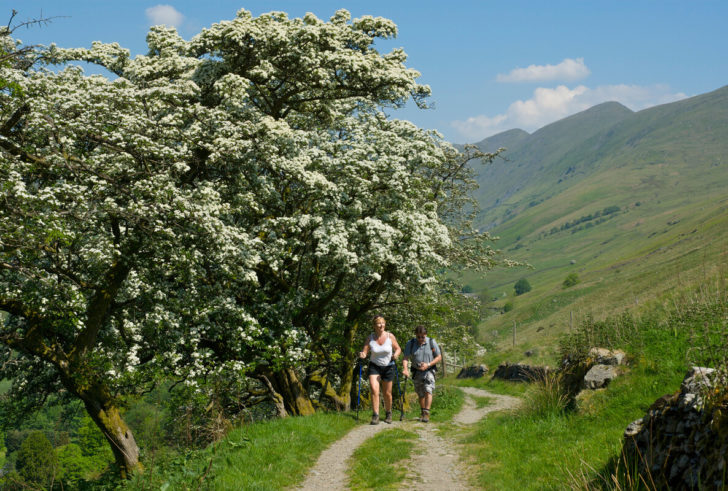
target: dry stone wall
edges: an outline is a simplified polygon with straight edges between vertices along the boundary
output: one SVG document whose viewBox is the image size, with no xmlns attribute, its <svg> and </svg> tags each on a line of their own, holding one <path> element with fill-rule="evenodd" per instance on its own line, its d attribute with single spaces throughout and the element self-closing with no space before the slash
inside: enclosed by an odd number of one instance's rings
<svg viewBox="0 0 728 491">
<path fill-rule="evenodd" d="M 726 489 L 728 474 L 726 462 L 728 447 L 728 396 L 724 383 L 717 383 L 715 370 L 701 367 L 693 367 L 686 375 L 679 391 L 659 398 L 649 409 L 645 416 L 629 425 L 624 434 L 624 454 L 628 461 L 627 465 L 638 470 L 645 482 L 654 482 L 658 489 Z M 706 403 L 705 394 L 713 396 Z"/>
</svg>

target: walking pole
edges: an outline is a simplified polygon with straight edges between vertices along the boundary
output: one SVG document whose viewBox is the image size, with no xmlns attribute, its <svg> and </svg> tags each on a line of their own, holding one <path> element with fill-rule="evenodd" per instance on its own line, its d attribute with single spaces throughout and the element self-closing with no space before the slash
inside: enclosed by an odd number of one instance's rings
<svg viewBox="0 0 728 491">
<path fill-rule="evenodd" d="M 358 368 L 358 383 L 357 402 L 357 406 L 356 419 L 358 422 L 359 418 L 360 400 L 361 382 L 361 360 L 360 358 L 357 362 Z"/>
<path fill-rule="evenodd" d="M 404 390 L 402 393 L 401 402 L 402 408 L 401 410 L 400 421 L 403 421 L 404 413 L 404 409 L 405 397 L 407 385 L 408 378 L 405 374 L 405 379 Z"/>
<path fill-rule="evenodd" d="M 404 411 L 404 404 L 403 406 L 404 399 L 402 398 L 402 394 L 399 382 L 397 367 L 396 363 L 393 359 L 392 363 L 394 366 L 396 380 L 397 384 L 398 396 L 402 403 L 402 415 Z M 400 421 L 402 420 L 402 416 L 401 414 Z"/>
</svg>

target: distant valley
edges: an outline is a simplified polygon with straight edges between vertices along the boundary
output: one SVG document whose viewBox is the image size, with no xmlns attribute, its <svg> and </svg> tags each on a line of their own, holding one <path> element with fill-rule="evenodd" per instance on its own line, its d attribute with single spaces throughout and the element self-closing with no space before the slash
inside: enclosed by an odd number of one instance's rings
<svg viewBox="0 0 728 491">
<path fill-rule="evenodd" d="M 480 189 L 476 192 L 481 209 L 475 225 L 501 238 L 495 244 L 508 257 L 530 263 L 534 269 L 496 270 L 484 276 L 466 274 L 462 280 L 477 293 L 486 290 L 495 301 L 494 309 L 511 300 L 514 310 L 488 318 L 481 327 L 481 340 L 507 342 L 505 333 L 514 322 L 523 326 L 523 343 L 538 345 L 568 328 L 575 315 L 601 315 L 633 306 L 727 261 L 728 223 L 728 86 L 709 93 L 636 112 L 614 102 L 605 103 L 551 124 L 531 134 L 514 128 L 476 143 L 480 149 L 489 152 L 505 147 L 504 157 L 487 166 L 475 166 Z M 534 288 L 531 292 L 514 298 L 513 283 L 524 276 Z M 580 283 L 566 290 L 562 284 L 565 275 L 577 273 Z"/>
</svg>

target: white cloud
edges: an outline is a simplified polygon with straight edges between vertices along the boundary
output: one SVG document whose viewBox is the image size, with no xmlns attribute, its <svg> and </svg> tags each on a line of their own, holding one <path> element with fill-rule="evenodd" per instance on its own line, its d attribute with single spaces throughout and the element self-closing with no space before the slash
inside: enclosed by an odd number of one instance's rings
<svg viewBox="0 0 728 491">
<path fill-rule="evenodd" d="M 604 102 L 616 101 L 635 111 L 660 104 L 676 101 L 687 97 L 685 93 L 671 91 L 668 85 L 643 86 L 621 84 L 590 88 L 580 85 L 572 89 L 562 85 L 552 88 L 536 88 L 530 99 L 514 101 L 505 113 L 493 116 L 478 115 L 462 121 L 455 121 L 451 123 L 465 141 L 474 142 L 503 131 L 514 128 L 519 128 L 531 132 L 546 125 Z"/>
<path fill-rule="evenodd" d="M 172 27 L 179 28 L 184 20 L 184 15 L 182 14 L 170 5 L 164 5 L 160 4 L 146 9 L 145 11 L 147 18 L 152 25 L 166 25 Z"/>
<path fill-rule="evenodd" d="M 584 58 L 571 59 L 567 58 L 557 65 L 531 65 L 526 68 L 519 68 L 513 69 L 509 74 L 498 74 L 496 78 L 497 82 L 525 82 L 562 81 L 573 81 L 585 78 L 591 73 L 584 63 Z"/>
</svg>

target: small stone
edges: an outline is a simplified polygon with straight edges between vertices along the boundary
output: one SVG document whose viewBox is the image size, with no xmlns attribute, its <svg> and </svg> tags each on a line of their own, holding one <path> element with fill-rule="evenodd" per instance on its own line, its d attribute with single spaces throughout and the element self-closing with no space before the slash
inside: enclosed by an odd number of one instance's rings
<svg viewBox="0 0 728 491">
<path fill-rule="evenodd" d="M 643 427 L 643 419 L 638 419 L 629 424 L 626 429 L 624 433 L 624 438 L 630 437 L 634 437 L 642 431 Z"/>
</svg>

